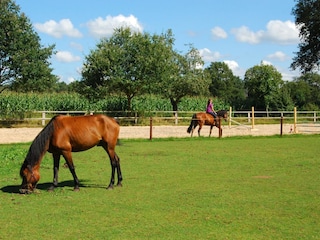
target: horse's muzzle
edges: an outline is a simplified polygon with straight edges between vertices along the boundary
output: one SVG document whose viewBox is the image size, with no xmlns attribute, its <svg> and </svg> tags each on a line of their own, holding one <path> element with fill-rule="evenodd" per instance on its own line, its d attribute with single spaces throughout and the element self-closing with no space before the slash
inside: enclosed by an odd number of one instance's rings
<svg viewBox="0 0 320 240">
<path fill-rule="evenodd" d="M 23 179 L 21 186 L 19 190 L 19 193 L 22 194 L 29 194 L 33 193 L 35 188 L 36 188 L 36 182 L 35 184 L 31 183 L 27 183 L 25 179 Z"/>
</svg>

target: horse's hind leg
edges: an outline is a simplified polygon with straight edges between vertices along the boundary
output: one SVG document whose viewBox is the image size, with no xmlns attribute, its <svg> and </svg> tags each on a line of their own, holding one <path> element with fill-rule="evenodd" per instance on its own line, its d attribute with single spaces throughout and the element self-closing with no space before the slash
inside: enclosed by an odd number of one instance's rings
<svg viewBox="0 0 320 240">
<path fill-rule="evenodd" d="M 117 170 L 118 181 L 117 186 L 122 186 L 122 176 L 120 164 L 120 159 L 116 153 L 115 154 L 115 155 L 117 166 L 116 168 Z"/>
<path fill-rule="evenodd" d="M 209 137 L 211 137 L 211 136 L 213 125 L 211 125 L 210 128 Z"/>
<path fill-rule="evenodd" d="M 110 159 L 111 163 L 112 172 L 110 182 L 108 187 L 106 188 L 109 189 L 113 189 L 115 181 L 114 179 L 115 177 L 115 171 L 117 171 L 117 175 L 118 179 L 117 186 L 122 186 L 122 176 L 120 164 L 120 159 L 114 151 L 114 156 L 112 157 L 113 154 L 109 154 Z"/>
<path fill-rule="evenodd" d="M 193 135 L 193 133 L 198 124 L 199 123 L 195 122 L 192 128 L 191 133 L 191 138 Z"/>
<path fill-rule="evenodd" d="M 199 138 L 200 136 L 200 132 L 202 128 L 202 126 L 203 125 L 199 124 L 198 133 Z"/>
<path fill-rule="evenodd" d="M 120 159 L 116 153 L 115 152 L 114 147 L 110 146 L 109 147 L 107 143 L 101 143 L 102 147 L 105 149 L 109 156 L 111 165 L 111 169 L 112 169 L 111 173 L 111 177 L 110 182 L 107 188 L 108 189 L 113 189 L 115 181 L 115 171 L 117 171 L 118 181 L 117 186 L 122 186 L 122 176 L 120 164 Z"/>
</svg>

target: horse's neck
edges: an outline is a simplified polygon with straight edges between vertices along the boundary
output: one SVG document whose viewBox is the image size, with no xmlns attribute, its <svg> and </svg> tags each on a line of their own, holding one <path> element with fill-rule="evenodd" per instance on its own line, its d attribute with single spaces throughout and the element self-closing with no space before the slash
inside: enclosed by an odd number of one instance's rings
<svg viewBox="0 0 320 240">
<path fill-rule="evenodd" d="M 49 148 L 49 140 L 48 140 L 39 148 L 38 142 L 34 141 L 31 145 L 29 149 L 29 151 L 25 160 L 25 162 L 32 167 L 33 167 L 40 164 L 45 154 Z"/>
<path fill-rule="evenodd" d="M 217 114 L 218 117 L 223 117 L 224 116 L 224 112 L 222 111 L 218 111 Z"/>
</svg>

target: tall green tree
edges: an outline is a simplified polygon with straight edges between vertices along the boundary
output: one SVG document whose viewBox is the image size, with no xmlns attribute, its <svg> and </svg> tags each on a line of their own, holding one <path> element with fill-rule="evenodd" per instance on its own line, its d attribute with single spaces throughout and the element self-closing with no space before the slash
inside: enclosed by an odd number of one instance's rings
<svg viewBox="0 0 320 240">
<path fill-rule="evenodd" d="M 53 87 L 58 81 L 57 77 L 52 74 L 52 70 L 50 67 L 49 59 L 53 53 L 54 45 L 47 47 L 41 46 L 39 37 L 33 29 L 29 19 L 27 18 L 25 14 L 20 12 L 20 7 L 15 4 L 13 0 L 0 0 L 0 27 L 0 91 L 6 88 L 11 88 L 18 91 L 44 91 Z"/>
<path fill-rule="evenodd" d="M 164 69 L 165 73 L 163 75 L 161 85 L 157 91 L 163 95 L 166 98 L 170 99 L 172 106 L 173 111 L 178 111 L 178 105 L 184 97 L 189 96 L 194 96 L 203 95 L 208 93 L 208 87 L 209 83 L 207 77 L 206 79 L 202 67 L 204 63 L 200 56 L 199 51 L 190 45 L 187 53 L 183 55 L 178 53 L 174 51 L 171 52 L 171 57 L 167 59 L 166 65 Z"/>
<path fill-rule="evenodd" d="M 283 108 L 283 104 L 281 94 L 281 88 L 284 83 L 281 74 L 273 66 L 261 64 L 262 65 L 257 65 L 247 70 L 245 74 L 244 81 L 244 86 L 247 92 L 247 107 L 253 106 L 259 110 L 278 110 Z"/>
<path fill-rule="evenodd" d="M 241 108 L 244 103 L 246 97 L 244 87 L 244 82 L 238 77 L 233 75 L 233 73 L 226 63 L 220 62 L 212 62 L 205 70 L 206 75 L 210 80 L 209 90 L 212 96 L 216 96 L 232 106 L 237 109 L 241 109 Z"/>
<path fill-rule="evenodd" d="M 133 32 L 128 28 L 120 28 L 115 30 L 114 34 L 108 39 L 102 39 L 86 58 L 83 68 L 81 84 L 84 86 L 83 90 L 87 92 L 85 96 L 103 97 L 109 92 L 121 92 L 127 97 L 128 105 L 127 110 L 131 110 L 131 101 L 135 96 L 151 92 L 154 87 L 159 85 L 163 76 L 164 69 L 168 60 L 168 56 L 171 52 L 173 41 L 173 37 L 171 31 L 161 35 L 152 35 L 145 33 Z"/>
<path fill-rule="evenodd" d="M 296 0 L 296 4 L 291 13 L 295 16 L 295 22 L 297 26 L 300 30 L 300 36 L 301 42 L 299 45 L 299 50 L 296 54 L 291 65 L 291 69 L 300 69 L 304 73 L 312 72 L 314 70 L 319 70 L 320 60 L 320 46 L 319 42 L 320 36 L 320 13 L 320 0 Z"/>
<path fill-rule="evenodd" d="M 290 95 L 296 107 L 303 110 L 319 110 L 320 108 L 320 75 L 315 73 L 309 73 L 299 77 L 292 81 L 287 83 L 288 87 L 290 91 Z"/>
</svg>

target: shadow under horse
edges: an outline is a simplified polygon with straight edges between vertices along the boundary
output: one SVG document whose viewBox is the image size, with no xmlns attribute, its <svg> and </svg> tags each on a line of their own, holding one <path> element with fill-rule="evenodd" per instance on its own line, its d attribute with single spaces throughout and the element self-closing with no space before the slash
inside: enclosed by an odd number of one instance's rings
<svg viewBox="0 0 320 240">
<path fill-rule="evenodd" d="M 75 171 L 72 156 L 72 152 L 78 152 L 87 150 L 95 146 L 102 146 L 107 153 L 109 157 L 111 165 L 111 179 L 108 188 L 113 188 L 115 173 L 117 170 L 118 181 L 117 185 L 122 187 L 122 176 L 120 166 L 120 159 L 115 152 L 115 148 L 117 144 L 120 128 L 115 119 L 108 117 L 102 114 L 97 115 L 81 116 L 65 116 L 61 115 L 53 117 L 43 130 L 37 136 L 32 143 L 20 170 L 20 175 L 22 178 L 20 193 L 33 193 L 40 178 L 39 168 L 44 155 L 47 151 L 51 153 L 54 161 L 53 174 L 53 182 L 49 190 L 52 190 L 58 186 L 58 176 L 60 160 L 60 156 L 63 156 L 74 179 L 74 190 L 79 190 L 79 181 Z"/>
<path fill-rule="evenodd" d="M 195 128 L 199 125 L 198 132 L 198 136 L 200 136 L 200 132 L 204 124 L 205 125 L 209 125 L 210 127 L 209 138 L 211 135 L 213 126 L 217 126 L 215 127 L 219 128 L 219 118 L 224 120 L 227 121 L 228 116 L 228 112 L 225 110 L 221 110 L 217 111 L 217 118 L 214 118 L 211 114 L 204 112 L 195 113 L 192 117 L 192 119 L 190 125 L 187 130 L 188 133 L 191 133 L 191 137 L 193 136 L 193 132 Z"/>
</svg>

